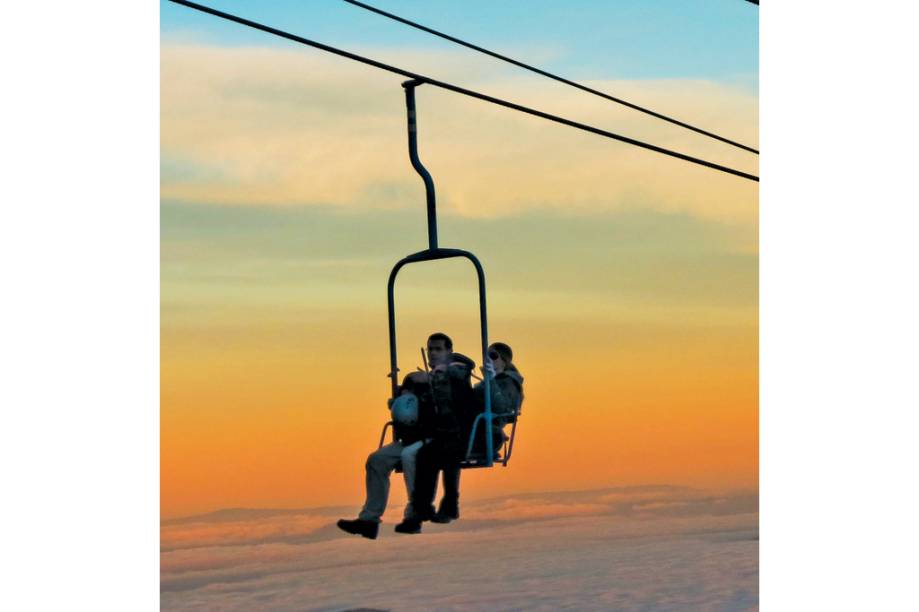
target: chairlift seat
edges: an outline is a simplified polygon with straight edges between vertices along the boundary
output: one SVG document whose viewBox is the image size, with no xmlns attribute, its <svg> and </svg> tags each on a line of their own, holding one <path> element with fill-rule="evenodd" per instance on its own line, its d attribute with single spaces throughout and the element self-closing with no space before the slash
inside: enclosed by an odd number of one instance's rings
<svg viewBox="0 0 919 612">
<path fill-rule="evenodd" d="M 459 463 L 461 469 L 484 468 L 499 464 L 506 467 L 510 459 L 513 448 L 518 418 L 520 414 L 520 406 L 518 406 L 507 423 L 501 426 L 500 432 L 503 439 L 500 451 L 496 448 L 492 462 L 487 461 L 486 453 L 468 452 L 466 458 Z M 387 429 L 393 425 L 393 421 L 389 421 L 384 424 L 380 437 L 378 449 L 384 445 Z M 475 434 L 473 430 L 467 443 L 469 449 L 474 449 L 471 438 Z M 404 472 L 400 461 L 394 470 L 398 473 Z M 503 430 L 507 425 L 511 425 L 511 430 L 509 434 Z M 393 442 L 396 442 L 393 431 Z"/>
</svg>

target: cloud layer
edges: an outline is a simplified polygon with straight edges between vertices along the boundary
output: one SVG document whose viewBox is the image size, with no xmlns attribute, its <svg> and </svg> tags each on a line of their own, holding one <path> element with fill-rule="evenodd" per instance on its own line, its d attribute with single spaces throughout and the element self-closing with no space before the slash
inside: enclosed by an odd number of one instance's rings
<svg viewBox="0 0 919 612">
<path fill-rule="evenodd" d="M 333 610 L 364 608 L 411 610 L 438 609 L 690 609 L 751 609 L 757 606 L 757 502 L 754 494 L 739 492 L 721 494 L 676 487 L 632 487 L 578 492 L 533 494 L 465 503 L 462 520 L 449 526 L 427 526 L 423 535 L 415 537 L 394 535 L 384 523 L 380 539 L 373 542 L 342 534 L 333 526 L 334 518 L 351 515 L 356 509 L 332 508 L 306 510 L 237 510 L 163 522 L 162 533 L 162 606 L 164 610 L 201 609 Z"/>
<path fill-rule="evenodd" d="M 406 158 L 404 100 L 398 77 L 313 52 L 272 48 L 226 48 L 164 42 L 162 49 L 162 195 L 166 198 L 215 203 L 286 205 L 321 204 L 347 207 L 391 209 L 417 205 L 422 189 Z M 731 220 L 750 219 L 757 201 L 756 184 L 429 87 L 418 90 L 421 155 L 435 176 L 442 210 L 468 216 L 500 216 L 533 209 L 563 209 L 571 213 L 643 209 L 688 213 Z M 757 157 L 547 81 L 528 77 L 490 65 L 486 69 L 460 52 L 385 51 L 386 60 L 534 107 L 755 173 Z M 591 85 L 756 145 L 757 100 L 751 92 L 728 85 L 701 80 L 593 81 Z M 373 56 L 383 50 L 363 50 Z"/>
</svg>

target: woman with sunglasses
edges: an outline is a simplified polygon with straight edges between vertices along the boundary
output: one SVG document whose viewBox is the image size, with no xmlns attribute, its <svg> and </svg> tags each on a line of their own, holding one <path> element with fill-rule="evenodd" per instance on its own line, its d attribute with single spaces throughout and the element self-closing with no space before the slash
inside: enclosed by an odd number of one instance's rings
<svg viewBox="0 0 919 612">
<path fill-rule="evenodd" d="M 487 354 L 488 360 L 482 369 L 483 373 L 490 376 L 495 384 L 490 385 L 491 391 L 491 408 L 495 416 L 494 423 L 499 429 L 511 422 L 523 399 L 523 376 L 513 363 L 513 353 L 511 347 L 505 343 L 495 342 L 489 348 Z M 480 411 L 484 411 L 484 383 L 480 382 L 475 386 L 474 391 L 479 405 Z"/>
</svg>

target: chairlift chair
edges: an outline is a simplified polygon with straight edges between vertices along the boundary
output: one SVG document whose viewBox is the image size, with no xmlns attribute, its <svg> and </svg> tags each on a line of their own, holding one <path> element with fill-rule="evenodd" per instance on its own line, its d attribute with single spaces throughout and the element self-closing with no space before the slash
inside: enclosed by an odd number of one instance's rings
<svg viewBox="0 0 919 612">
<path fill-rule="evenodd" d="M 426 193 L 429 247 L 424 250 L 408 255 L 397 262 L 390 273 L 387 290 L 390 360 L 390 374 L 393 400 L 399 392 L 394 295 L 395 280 L 400 270 L 407 264 L 453 258 L 466 258 L 473 264 L 477 274 L 480 312 L 482 363 L 486 363 L 488 344 L 485 274 L 482 265 L 474 254 L 466 250 L 437 247 L 436 206 L 433 179 L 418 157 L 417 146 L 417 128 L 414 89 L 423 84 L 424 80 L 410 80 L 401 84 L 405 90 L 408 122 L 409 155 L 412 165 L 424 181 Z M 500 453 L 496 453 L 491 435 L 485 435 L 485 455 L 476 455 L 473 448 L 477 429 L 480 425 L 487 431 L 491 431 L 495 416 L 491 411 L 490 378 L 487 374 L 483 379 L 485 403 L 484 411 L 475 418 L 470 435 L 464 460 L 460 464 L 462 468 L 486 468 L 498 463 L 506 467 L 512 453 L 520 408 L 519 404 L 506 424 L 512 425 L 510 435 L 503 434 L 504 439 Z M 379 446 L 383 445 L 387 429 L 393 424 L 390 420 L 384 425 Z"/>
</svg>

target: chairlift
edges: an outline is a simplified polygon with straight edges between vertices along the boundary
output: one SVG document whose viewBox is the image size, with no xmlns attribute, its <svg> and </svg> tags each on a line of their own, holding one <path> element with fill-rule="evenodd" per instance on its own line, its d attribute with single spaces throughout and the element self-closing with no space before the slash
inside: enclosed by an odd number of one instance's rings
<svg viewBox="0 0 919 612">
<path fill-rule="evenodd" d="M 393 400 L 399 392 L 394 295 L 395 280 L 400 270 L 408 264 L 452 258 L 465 258 L 471 262 L 477 273 L 480 311 L 482 362 L 486 364 L 488 345 L 485 274 L 482 265 L 474 254 L 465 250 L 439 247 L 437 239 L 436 206 L 433 179 L 418 157 L 417 146 L 417 128 L 415 102 L 415 87 L 424 84 L 424 80 L 412 79 L 401 84 L 405 90 L 408 124 L 409 156 L 413 167 L 421 177 L 425 185 L 427 206 L 428 236 L 429 245 L 427 249 L 408 255 L 397 262 L 390 273 L 387 290 L 390 358 L 390 374 Z M 484 411 L 476 416 L 471 429 L 465 457 L 461 462 L 461 468 L 488 468 L 498 463 L 506 467 L 512 453 L 520 408 L 519 404 L 511 415 L 502 415 L 511 426 L 510 435 L 504 434 L 500 452 L 496 454 L 492 437 L 489 433 L 493 430 L 494 416 L 491 409 L 490 378 L 487 374 L 483 381 L 485 402 Z M 485 429 L 485 455 L 474 454 L 474 442 L 479 425 Z M 383 445 L 388 428 L 393 424 L 391 420 L 384 425 L 379 446 Z"/>
</svg>

